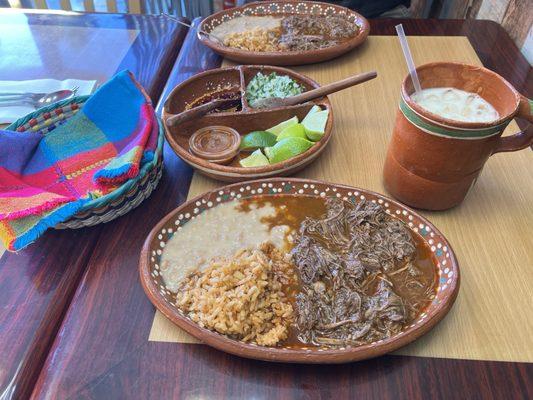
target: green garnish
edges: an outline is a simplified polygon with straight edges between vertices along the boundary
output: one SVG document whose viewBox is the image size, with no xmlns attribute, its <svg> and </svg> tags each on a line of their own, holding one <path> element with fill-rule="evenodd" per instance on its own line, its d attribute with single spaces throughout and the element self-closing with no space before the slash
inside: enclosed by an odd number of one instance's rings
<svg viewBox="0 0 533 400">
<path fill-rule="evenodd" d="M 294 80 L 288 76 L 284 75 L 281 76 L 274 72 L 268 75 L 258 72 L 251 80 L 247 86 L 246 91 L 246 98 L 250 106 L 254 108 L 258 100 L 268 98 L 284 98 L 297 95 L 303 92 L 304 88 Z"/>
</svg>

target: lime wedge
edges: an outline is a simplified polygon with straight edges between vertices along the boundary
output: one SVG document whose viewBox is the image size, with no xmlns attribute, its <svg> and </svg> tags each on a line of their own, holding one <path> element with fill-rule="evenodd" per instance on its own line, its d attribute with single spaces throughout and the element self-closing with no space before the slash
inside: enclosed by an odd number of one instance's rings
<svg viewBox="0 0 533 400">
<path fill-rule="evenodd" d="M 298 118 L 295 116 L 290 119 L 282 122 L 275 126 L 265 130 L 267 131 L 276 135 L 276 136 L 280 134 L 284 129 L 290 126 L 298 124 Z"/>
<path fill-rule="evenodd" d="M 299 137 L 305 139 L 306 139 L 306 136 L 304 127 L 302 124 L 298 123 L 298 124 L 287 127 L 278 135 L 276 140 L 279 142 L 280 141 L 286 138 L 293 137 Z M 271 146 L 274 144 L 270 145 Z"/>
<path fill-rule="evenodd" d="M 258 150 L 254 151 L 251 155 L 245 158 L 240 160 L 239 162 L 242 167 L 257 167 L 262 166 L 269 165 L 269 161 L 261 151 L 259 148 Z"/>
<path fill-rule="evenodd" d="M 313 106 L 310 110 L 306 116 L 306 117 L 314 113 L 318 112 L 322 110 L 320 106 L 316 105 L 313 105 Z"/>
<path fill-rule="evenodd" d="M 272 133 L 265 131 L 253 131 L 243 136 L 241 140 L 240 149 L 243 150 L 254 150 L 258 148 L 273 146 L 276 142 L 276 136 Z"/>
<path fill-rule="evenodd" d="M 302 122 L 302 124 L 304 127 L 307 138 L 313 141 L 317 141 L 321 139 L 325 132 L 325 127 L 328 119 L 329 113 L 328 109 L 322 111 L 316 112 L 306 116 Z"/>
<path fill-rule="evenodd" d="M 271 164 L 281 162 L 300 154 L 308 150 L 314 143 L 305 139 L 298 137 L 290 137 L 281 140 L 272 147 L 268 147 L 264 149 L 267 156 Z"/>
</svg>

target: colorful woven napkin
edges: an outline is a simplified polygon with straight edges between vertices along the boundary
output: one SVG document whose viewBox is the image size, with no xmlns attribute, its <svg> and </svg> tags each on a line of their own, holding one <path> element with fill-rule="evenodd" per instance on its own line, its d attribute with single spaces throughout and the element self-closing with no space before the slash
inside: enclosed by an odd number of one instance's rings
<svg viewBox="0 0 533 400">
<path fill-rule="evenodd" d="M 49 228 L 69 219 L 85 204 L 92 199 L 110 193 L 126 181 L 138 175 L 140 167 L 153 159 L 158 137 L 158 125 L 151 101 L 131 73 L 124 71 L 115 76 L 92 95 L 79 111 L 55 128 L 36 131 L 16 131 L 0 130 L 0 221 L 0 238 L 8 250 L 15 251 L 20 250 L 35 240 Z"/>
</svg>

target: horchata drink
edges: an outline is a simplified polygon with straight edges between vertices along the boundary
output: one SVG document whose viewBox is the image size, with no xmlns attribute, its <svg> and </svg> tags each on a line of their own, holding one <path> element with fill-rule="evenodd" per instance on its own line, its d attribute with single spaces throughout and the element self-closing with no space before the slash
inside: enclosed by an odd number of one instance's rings
<svg viewBox="0 0 533 400">
<path fill-rule="evenodd" d="M 499 118 L 499 114 L 491 104 L 477 94 L 450 87 L 437 87 L 424 89 L 411 95 L 413 101 L 428 111 L 432 113 L 448 119 L 466 122 L 490 122 L 495 121 Z"/>
<path fill-rule="evenodd" d="M 409 74 L 402 83 L 399 107 L 384 166 L 384 185 L 387 191 L 403 203 L 415 207 L 430 210 L 444 210 L 458 205 L 477 181 L 485 163 L 491 155 L 501 152 L 509 152 L 527 148 L 533 144 L 533 128 L 516 134 L 502 136 L 503 131 L 516 116 L 533 124 L 533 102 L 522 96 L 504 78 L 489 70 L 478 66 L 448 62 L 436 62 L 419 66 L 416 70 L 422 89 L 417 90 Z"/>
</svg>

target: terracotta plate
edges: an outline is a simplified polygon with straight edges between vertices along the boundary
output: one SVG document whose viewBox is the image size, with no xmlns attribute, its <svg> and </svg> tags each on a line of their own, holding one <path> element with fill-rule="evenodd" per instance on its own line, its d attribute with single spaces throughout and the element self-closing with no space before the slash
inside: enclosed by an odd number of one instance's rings
<svg viewBox="0 0 533 400">
<path fill-rule="evenodd" d="M 299 65 L 315 63 L 335 58 L 349 51 L 363 43 L 366 39 L 370 29 L 368 21 L 361 15 L 345 7 L 322 2 L 286 0 L 288 1 L 264 1 L 251 3 L 241 7 L 221 11 L 210 16 L 202 21 L 200 29 L 208 33 L 215 27 L 228 20 L 243 15 L 263 16 L 267 15 L 286 16 L 297 14 L 305 15 L 343 16 L 359 26 L 359 31 L 357 35 L 350 39 L 337 45 L 322 49 L 303 51 L 271 52 L 256 52 L 237 49 L 225 46 L 200 34 L 198 36 L 201 41 L 215 51 L 227 58 L 241 63 L 250 64 L 291 65 Z"/>
<path fill-rule="evenodd" d="M 325 97 L 306 104 L 262 110 L 252 109 L 248 104 L 244 95 L 245 89 L 249 81 L 259 72 L 266 74 L 275 72 L 279 75 L 288 75 L 308 90 L 319 87 L 318 83 L 307 77 L 294 71 L 280 67 L 262 66 L 240 66 L 210 70 L 196 75 L 175 87 L 166 101 L 163 113 L 163 122 L 172 114 L 177 114 L 185 110 L 189 104 L 196 104 L 195 101 L 206 93 L 230 88 L 241 93 L 242 110 L 237 112 L 221 112 L 208 114 L 200 118 L 170 127 L 165 124 L 165 135 L 168 142 L 177 155 L 199 172 L 216 179 L 232 182 L 278 176 L 290 175 L 300 170 L 313 161 L 322 153 L 332 136 L 333 114 L 329 99 Z M 253 131 L 264 130 L 295 116 L 301 121 L 314 104 L 318 104 L 323 109 L 329 109 L 329 116 L 323 137 L 304 153 L 282 162 L 266 166 L 245 168 L 238 163 L 240 157 L 246 157 L 251 153 L 242 153 L 228 165 L 221 165 L 207 161 L 192 154 L 189 150 L 189 137 L 197 130 L 204 127 L 216 125 L 229 126 L 243 135 Z"/>
<path fill-rule="evenodd" d="M 143 288 L 154 305 L 170 320 L 193 336 L 213 347 L 239 356 L 270 361 L 304 363 L 340 363 L 360 360 L 378 356 L 391 352 L 415 340 L 433 328 L 448 312 L 455 300 L 459 287 L 459 267 L 451 246 L 443 235 L 428 221 L 414 211 L 399 203 L 382 195 L 369 191 L 352 187 L 310 180 L 285 178 L 276 178 L 229 185 L 204 194 L 182 205 L 162 219 L 151 232 L 145 242 L 140 259 L 140 275 Z M 434 264 L 439 276 L 437 293 L 433 301 L 417 320 L 396 336 L 365 345 L 340 349 L 302 349 L 274 348 L 242 343 L 200 327 L 183 314 L 174 304 L 175 296 L 166 287 L 159 272 L 160 258 L 166 243 L 180 227 L 205 210 L 238 198 L 247 198 L 257 196 L 275 196 L 280 194 L 297 196 L 338 197 L 350 201 L 365 199 L 381 204 L 387 212 L 406 223 L 416 235 L 420 235 L 429 246 L 434 256 Z"/>
</svg>

